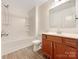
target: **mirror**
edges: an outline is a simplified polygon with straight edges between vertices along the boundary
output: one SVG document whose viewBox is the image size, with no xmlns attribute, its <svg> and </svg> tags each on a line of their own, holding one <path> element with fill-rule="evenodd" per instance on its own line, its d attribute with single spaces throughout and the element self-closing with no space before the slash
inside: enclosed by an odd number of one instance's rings
<svg viewBox="0 0 79 59">
<path fill-rule="evenodd" d="M 61 28 L 71 28 L 76 27 L 77 23 L 76 24 L 77 20 L 76 17 L 76 13 L 75 2 L 76 4 L 75 0 L 70 0 L 72 1 L 68 1 L 60 5 L 50 9 L 49 12 L 49 22 L 51 23 L 49 23 L 51 27 L 56 28 L 60 27 Z M 60 3 L 60 2 L 59 1 L 59 3 Z"/>
</svg>

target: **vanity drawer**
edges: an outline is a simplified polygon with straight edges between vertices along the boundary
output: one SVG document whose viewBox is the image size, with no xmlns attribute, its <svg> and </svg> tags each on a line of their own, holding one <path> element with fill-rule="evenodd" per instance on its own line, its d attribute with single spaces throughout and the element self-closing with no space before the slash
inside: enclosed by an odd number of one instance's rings
<svg viewBox="0 0 79 59">
<path fill-rule="evenodd" d="M 48 34 L 47 39 L 48 39 L 54 42 L 61 43 L 62 43 L 62 38 L 57 36 L 49 36 Z"/>
<path fill-rule="evenodd" d="M 77 48 L 78 44 L 77 46 L 77 39 L 69 38 L 63 38 L 63 43 L 72 47 L 73 47 Z"/>
</svg>

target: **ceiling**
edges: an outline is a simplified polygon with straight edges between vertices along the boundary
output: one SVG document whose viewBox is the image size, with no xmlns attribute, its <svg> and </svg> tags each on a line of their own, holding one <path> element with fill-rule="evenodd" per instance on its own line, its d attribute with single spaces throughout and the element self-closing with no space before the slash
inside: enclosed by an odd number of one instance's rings
<svg viewBox="0 0 79 59">
<path fill-rule="evenodd" d="M 2 0 L 3 3 L 6 4 L 8 3 L 11 10 L 15 9 L 17 9 L 17 12 L 22 12 L 23 13 L 24 12 L 25 13 L 29 11 L 29 10 L 35 6 L 41 5 L 42 4 L 47 1 L 49 0 Z M 14 9 L 12 9 L 12 8 L 13 8 Z"/>
</svg>

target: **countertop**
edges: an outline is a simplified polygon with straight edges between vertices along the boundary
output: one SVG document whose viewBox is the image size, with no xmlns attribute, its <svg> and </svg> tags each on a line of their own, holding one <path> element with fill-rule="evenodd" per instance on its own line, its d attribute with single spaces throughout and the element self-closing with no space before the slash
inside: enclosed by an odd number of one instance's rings
<svg viewBox="0 0 79 59">
<path fill-rule="evenodd" d="M 66 33 L 61 33 L 61 34 L 54 32 L 43 32 L 42 34 L 52 35 L 64 37 L 73 38 L 78 39 L 78 34 L 74 34 Z"/>
</svg>

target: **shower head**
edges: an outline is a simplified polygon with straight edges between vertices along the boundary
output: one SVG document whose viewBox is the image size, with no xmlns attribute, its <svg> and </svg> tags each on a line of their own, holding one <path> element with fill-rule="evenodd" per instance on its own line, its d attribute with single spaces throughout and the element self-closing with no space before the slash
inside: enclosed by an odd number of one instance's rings
<svg viewBox="0 0 79 59">
<path fill-rule="evenodd" d="M 9 4 L 6 4 L 2 3 L 3 6 L 7 8 L 9 7 Z"/>
<path fill-rule="evenodd" d="M 4 4 L 3 3 L 4 7 L 8 8 L 10 6 L 8 4 Z"/>
</svg>

